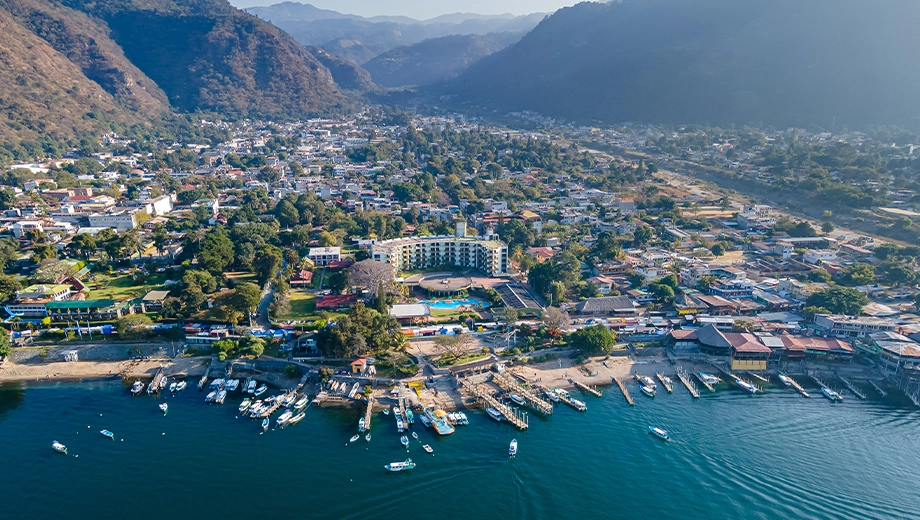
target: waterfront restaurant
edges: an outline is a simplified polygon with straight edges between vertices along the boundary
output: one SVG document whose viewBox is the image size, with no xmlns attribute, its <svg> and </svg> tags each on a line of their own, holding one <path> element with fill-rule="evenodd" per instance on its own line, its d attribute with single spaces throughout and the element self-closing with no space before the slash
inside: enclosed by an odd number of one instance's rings
<svg viewBox="0 0 920 520">
<path fill-rule="evenodd" d="M 755 335 L 748 333 L 724 333 L 725 337 L 731 345 L 731 370 L 745 370 L 762 371 L 767 369 L 767 364 L 769 360 L 772 350 L 761 342 Z"/>
</svg>

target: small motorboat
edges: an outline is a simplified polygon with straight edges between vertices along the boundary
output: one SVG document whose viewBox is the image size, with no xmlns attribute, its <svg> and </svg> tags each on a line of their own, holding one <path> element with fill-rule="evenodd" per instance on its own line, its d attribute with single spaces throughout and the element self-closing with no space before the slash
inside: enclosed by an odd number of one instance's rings
<svg viewBox="0 0 920 520">
<path fill-rule="evenodd" d="M 414 423 L 414 414 L 411 410 L 407 408 L 405 411 L 406 418 L 409 425 L 415 424 Z"/>
<path fill-rule="evenodd" d="M 642 385 L 639 389 L 643 392 L 642 393 L 649 397 L 655 397 L 655 389 L 652 388 L 644 385 Z"/>
<path fill-rule="evenodd" d="M 553 402 L 560 402 L 560 398 L 558 394 L 557 394 L 551 390 L 548 389 L 544 391 L 545 396 Z"/>
<path fill-rule="evenodd" d="M 789 377 L 783 374 L 779 374 L 778 377 L 782 383 L 786 386 L 791 386 L 792 384 L 792 379 Z"/>
<path fill-rule="evenodd" d="M 397 429 L 400 434 L 404 431 L 404 424 L 401 417 L 397 417 Z"/>
<path fill-rule="evenodd" d="M 292 425 L 296 424 L 305 418 L 305 412 L 301 412 L 296 415 L 295 415 L 288 421 L 288 425 Z"/>
<path fill-rule="evenodd" d="M 737 384 L 744 390 L 752 394 L 754 394 L 758 391 L 757 387 L 752 384 L 747 382 L 740 379 L 736 379 L 735 382 Z"/>
<path fill-rule="evenodd" d="M 243 400 L 239 406 L 239 413 L 242 414 L 246 413 L 246 412 L 250 407 L 252 403 L 250 399 L 248 397 Z"/>
<path fill-rule="evenodd" d="M 430 428 L 432 423 L 431 424 L 431 419 L 426 415 L 421 413 L 420 418 L 420 419 L 423 425 Z"/>
<path fill-rule="evenodd" d="M 261 384 L 254 392 L 254 396 L 259 396 L 266 392 L 268 388 L 265 384 Z"/>
<path fill-rule="evenodd" d="M 461 420 L 461 424 L 465 425 L 469 425 L 469 422 L 468 418 L 464 412 L 458 412 L 459 415 Z"/>
<path fill-rule="evenodd" d="M 417 433 L 416 432 L 412 432 L 411 436 L 412 434 L 413 439 L 418 440 L 419 438 Z"/>
<path fill-rule="evenodd" d="M 174 382 L 169 385 L 169 389 L 170 393 L 175 393 L 178 385 L 176 384 L 178 383 Z"/>
<path fill-rule="evenodd" d="M 426 444 L 421 447 L 428 453 L 433 453 L 433 450 L 430 445 Z"/>
<path fill-rule="evenodd" d="M 210 403 L 214 401 L 217 396 L 218 392 L 216 390 L 208 393 L 205 399 L 205 403 Z"/>
<path fill-rule="evenodd" d="M 371 434 L 369 433 L 367 433 L 367 435 L 365 437 L 366 442 L 370 442 L 371 438 Z"/>
<path fill-rule="evenodd" d="M 486 410 L 487 414 L 493 419 L 499 422 L 501 422 L 504 418 L 503 414 L 495 408 L 489 407 Z"/>
<path fill-rule="evenodd" d="M 145 386 L 145 384 L 144 383 L 140 381 L 136 381 L 132 387 L 131 392 L 131 393 L 135 395 L 140 394 L 143 390 Z"/>
<path fill-rule="evenodd" d="M 520 406 L 524 406 L 525 405 L 525 401 L 522 397 L 517 395 L 513 393 L 509 393 L 508 395 L 509 399 Z"/>
<path fill-rule="evenodd" d="M 822 394 L 833 402 L 836 402 L 842 400 L 842 396 L 837 392 L 831 389 L 826 387 L 822 387 L 821 390 Z"/>
<path fill-rule="evenodd" d="M 263 432 L 267 430 L 269 426 L 270 422 L 269 418 L 265 417 L 262 422 L 262 426 Z"/>
<path fill-rule="evenodd" d="M 711 374 L 703 372 L 700 372 L 699 375 L 705 382 L 711 385 L 715 385 L 721 382 L 721 379 Z"/>
<path fill-rule="evenodd" d="M 414 469 L 416 465 L 411 459 L 407 459 L 406 461 L 402 462 L 395 462 L 385 465 L 385 469 L 391 472 L 396 472 Z"/>
<path fill-rule="evenodd" d="M 309 397 L 305 395 L 302 397 L 292 405 L 295 410 L 301 410 L 306 407 L 306 406 L 309 402 Z"/>
<path fill-rule="evenodd" d="M 649 431 L 656 436 L 664 440 L 669 440 L 669 434 L 666 430 L 657 427 L 649 426 Z"/>
<path fill-rule="evenodd" d="M 186 381 L 181 381 L 177 383 L 176 382 L 176 387 L 175 392 L 180 392 L 184 390 L 187 386 L 187 385 Z"/>
<path fill-rule="evenodd" d="M 67 450 L 66 446 L 59 442 L 55 440 L 52 444 L 52 447 L 56 452 L 67 455 Z"/>
<path fill-rule="evenodd" d="M 404 447 L 408 447 L 409 441 L 407 436 L 404 435 L 400 437 L 400 441 L 401 443 Z"/>
<path fill-rule="evenodd" d="M 570 401 L 573 407 L 577 410 L 583 412 L 587 411 L 587 406 L 584 402 L 577 399 L 572 398 Z"/>
<path fill-rule="evenodd" d="M 277 425 L 282 427 L 286 425 L 289 420 L 293 417 L 293 412 L 289 411 L 286 411 L 280 415 L 277 419 Z"/>
<path fill-rule="evenodd" d="M 349 442 L 352 443 L 360 439 L 360 435 L 356 434 L 355 435 L 351 437 Z"/>
<path fill-rule="evenodd" d="M 364 432 L 366 429 L 366 422 L 364 417 L 359 418 L 359 432 Z"/>
<path fill-rule="evenodd" d="M 640 375 L 636 374 L 636 379 L 644 386 L 654 389 L 658 388 L 656 384 L 649 376 Z"/>
<path fill-rule="evenodd" d="M 388 409 L 384 409 L 382 413 L 386 416 L 389 416 L 390 414 L 390 410 Z"/>
<path fill-rule="evenodd" d="M 518 448 L 518 444 L 516 439 L 513 439 L 510 444 L 509 449 L 509 456 L 511 457 L 515 457 L 517 453 Z"/>
<path fill-rule="evenodd" d="M 249 394 L 253 394 L 255 390 L 257 385 L 257 381 L 253 379 L 249 381 L 247 385 L 246 392 Z"/>
<path fill-rule="evenodd" d="M 111 439 L 114 440 L 114 433 L 108 430 L 104 429 L 99 432 L 102 434 L 102 435 Z"/>
<path fill-rule="evenodd" d="M 168 405 L 167 403 L 163 403 L 159 405 L 159 409 L 162 411 L 164 415 L 166 415 L 168 411 Z"/>
</svg>

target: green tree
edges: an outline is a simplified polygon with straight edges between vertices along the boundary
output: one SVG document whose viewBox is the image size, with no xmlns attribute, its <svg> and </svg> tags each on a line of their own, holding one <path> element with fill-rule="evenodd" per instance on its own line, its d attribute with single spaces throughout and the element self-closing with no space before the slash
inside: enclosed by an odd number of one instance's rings
<svg viewBox="0 0 920 520">
<path fill-rule="evenodd" d="M 868 304 L 868 298 L 862 293 L 853 288 L 834 286 L 819 292 L 814 293 L 806 300 L 806 305 L 811 307 L 824 308 L 835 314 L 858 315 L 861 311 L 862 307 Z"/>
<path fill-rule="evenodd" d="M 869 285 L 873 283 L 875 279 L 875 269 L 871 264 L 859 263 L 849 267 L 844 271 L 842 279 L 845 284 L 853 286 L 858 286 Z"/>
<path fill-rule="evenodd" d="M 821 224 L 821 228 L 822 232 L 827 233 L 834 231 L 835 227 L 836 226 L 832 223 L 834 222 L 826 221 Z"/>
<path fill-rule="evenodd" d="M 674 297 L 675 293 L 673 288 L 668 285 L 655 283 L 653 283 L 648 285 L 649 292 L 656 296 L 656 298 L 662 301 L 671 301 Z"/>
<path fill-rule="evenodd" d="M 283 254 L 280 248 L 270 244 L 266 244 L 259 247 L 256 251 L 253 266 L 260 285 L 263 285 L 274 276 L 276 272 L 283 262 Z"/>
<path fill-rule="evenodd" d="M 0 270 L 4 269 L 14 260 L 20 257 L 21 255 L 18 248 L 19 246 L 18 242 L 11 238 L 0 238 Z"/>
<path fill-rule="evenodd" d="M 350 275 L 348 270 L 344 269 L 340 269 L 333 272 L 327 277 L 327 281 L 329 288 L 335 292 L 341 292 L 348 288 L 350 283 Z"/>
<path fill-rule="evenodd" d="M 131 314 L 117 319 L 115 323 L 115 327 L 120 338 L 125 339 L 138 339 L 146 337 L 150 335 L 151 331 L 150 327 L 153 323 L 149 316 L 142 314 Z"/>
<path fill-rule="evenodd" d="M 639 225 L 636 230 L 633 234 L 633 242 L 636 247 L 641 247 L 650 242 L 654 238 L 654 233 L 650 226 L 643 225 Z"/>
<path fill-rule="evenodd" d="M 819 268 L 810 272 L 808 276 L 811 281 L 823 283 L 828 283 L 831 281 L 832 277 L 829 272 L 824 269 Z"/>
<path fill-rule="evenodd" d="M 0 274 L 0 301 L 7 301 L 18 291 L 22 289 L 21 283 L 13 277 L 2 274 Z M 2 334 L 1 330 L 0 334 Z"/>
<path fill-rule="evenodd" d="M 616 344 L 617 337 L 615 333 L 602 324 L 582 328 L 568 335 L 567 341 L 570 346 L 587 356 L 591 356 L 609 354 Z"/>
<path fill-rule="evenodd" d="M 200 265 L 208 271 L 216 275 L 224 272 L 227 266 L 233 262 L 234 258 L 234 244 L 221 230 L 213 230 L 207 233 L 200 247 L 198 254 L 198 260 Z"/>
<path fill-rule="evenodd" d="M 711 251 L 714 256 L 722 256 L 725 254 L 725 250 L 724 246 L 720 243 L 716 243 L 716 244 L 712 246 Z"/>
<path fill-rule="evenodd" d="M 12 349 L 10 338 L 10 334 L 8 330 L 4 328 L 0 328 L 0 358 L 5 358 L 11 355 Z"/>
<path fill-rule="evenodd" d="M 300 223 L 300 214 L 297 208 L 288 199 L 282 199 L 277 205 L 275 209 L 275 215 L 282 227 L 292 227 Z"/>
</svg>

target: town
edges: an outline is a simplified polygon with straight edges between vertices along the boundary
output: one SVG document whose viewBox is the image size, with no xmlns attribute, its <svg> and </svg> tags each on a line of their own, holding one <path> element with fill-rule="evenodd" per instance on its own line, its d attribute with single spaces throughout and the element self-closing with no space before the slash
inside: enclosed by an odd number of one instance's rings
<svg viewBox="0 0 920 520">
<path fill-rule="evenodd" d="M 11 345 L 3 347 L 0 379 L 26 379 L 65 373 L 64 362 L 145 357 L 207 361 L 201 366 L 294 366 L 288 375 L 342 372 L 371 380 L 423 382 L 429 398 L 450 409 L 452 383 L 439 382 L 500 367 L 527 368 L 535 380 L 551 372 L 557 386 L 612 384 L 623 378 L 602 369 L 635 360 L 708 367 L 757 381 L 777 372 L 817 377 L 842 371 L 873 384 L 896 389 L 920 406 L 920 299 L 917 292 L 916 191 L 894 170 L 893 162 L 916 163 L 914 146 L 888 147 L 886 167 L 877 160 L 871 168 L 887 175 L 868 178 L 851 165 L 882 147 L 862 134 L 763 133 L 758 137 L 622 127 L 603 130 L 541 124 L 539 131 L 514 130 L 461 119 L 369 110 L 350 117 L 292 123 L 199 121 L 211 137 L 198 142 L 143 143 L 111 132 L 88 150 L 71 150 L 58 157 L 8 165 L 0 200 L 0 252 L 6 268 L 0 288 Z M 817 193 L 822 203 L 864 208 L 855 212 L 825 209 L 818 220 L 798 213 L 794 202 L 780 208 L 714 185 L 710 170 L 782 190 Z M 829 158 L 821 168 L 797 161 L 795 147 L 818 146 L 852 156 L 837 169 Z M 466 383 L 464 396 L 491 399 L 478 383 Z M 868 215 L 879 232 L 862 231 Z"/>
</svg>

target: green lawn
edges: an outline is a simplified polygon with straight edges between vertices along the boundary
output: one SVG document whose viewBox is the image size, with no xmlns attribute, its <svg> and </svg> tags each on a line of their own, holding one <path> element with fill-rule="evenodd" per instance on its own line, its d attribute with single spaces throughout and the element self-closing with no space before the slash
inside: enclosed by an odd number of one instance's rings
<svg viewBox="0 0 920 520">
<path fill-rule="evenodd" d="M 316 314 L 316 295 L 305 291 L 291 291 L 289 294 L 291 307 L 290 312 L 280 318 L 284 320 L 305 320 L 318 317 Z"/>
<path fill-rule="evenodd" d="M 141 278 L 134 280 L 130 274 L 112 276 L 103 274 L 94 275 L 94 280 L 84 282 L 91 291 L 87 299 L 106 299 L 123 300 L 144 296 L 148 290 L 160 289 L 166 278 L 165 274 L 158 273 L 152 275 L 145 280 Z"/>
<path fill-rule="evenodd" d="M 223 275 L 230 280 L 235 284 L 250 283 L 258 285 L 257 277 L 254 273 L 246 272 L 230 272 Z"/>
</svg>

